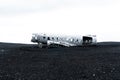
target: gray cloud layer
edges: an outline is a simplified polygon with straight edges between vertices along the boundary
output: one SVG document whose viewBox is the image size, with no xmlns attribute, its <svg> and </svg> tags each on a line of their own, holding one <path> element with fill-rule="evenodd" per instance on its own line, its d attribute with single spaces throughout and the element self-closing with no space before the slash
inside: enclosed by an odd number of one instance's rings
<svg viewBox="0 0 120 80">
<path fill-rule="evenodd" d="M 49 10 L 58 8 L 68 6 L 80 6 L 78 7 L 85 6 L 102 6 L 107 5 L 112 3 L 112 0 L 44 0 L 46 1 L 39 0 L 41 1 L 33 0 L 25 0 L 27 1 L 21 0 L 21 1 L 19 0 L 15 2 L 14 0 L 12 1 L 14 2 L 8 3 L 9 2 L 0 3 L 1 7 L 0 5 L 0 14 L 9 14 L 24 13 L 32 12 L 41 11 L 49 11 Z"/>
</svg>

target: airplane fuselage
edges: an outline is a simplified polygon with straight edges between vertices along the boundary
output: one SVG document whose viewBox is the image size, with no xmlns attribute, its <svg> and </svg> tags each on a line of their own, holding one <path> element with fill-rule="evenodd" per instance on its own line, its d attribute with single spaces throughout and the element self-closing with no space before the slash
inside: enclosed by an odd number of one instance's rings
<svg viewBox="0 0 120 80">
<path fill-rule="evenodd" d="M 41 47 L 45 45 L 48 46 L 52 44 L 56 45 L 60 45 L 68 47 L 73 46 L 78 46 L 87 45 L 91 45 L 96 44 L 96 36 L 88 35 L 90 36 L 72 36 L 58 35 L 43 34 L 33 34 L 31 41 L 34 42 L 38 43 L 39 47 Z"/>
</svg>

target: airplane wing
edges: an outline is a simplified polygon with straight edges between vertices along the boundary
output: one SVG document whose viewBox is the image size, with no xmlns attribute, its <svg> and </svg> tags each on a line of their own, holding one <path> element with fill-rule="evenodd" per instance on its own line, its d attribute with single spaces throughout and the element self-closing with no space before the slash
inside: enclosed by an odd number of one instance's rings
<svg viewBox="0 0 120 80">
<path fill-rule="evenodd" d="M 49 45 L 54 44 L 64 46 L 68 47 L 73 46 L 75 46 L 75 44 L 73 44 L 66 42 L 56 41 L 52 41 L 48 40 L 47 43 Z"/>
</svg>

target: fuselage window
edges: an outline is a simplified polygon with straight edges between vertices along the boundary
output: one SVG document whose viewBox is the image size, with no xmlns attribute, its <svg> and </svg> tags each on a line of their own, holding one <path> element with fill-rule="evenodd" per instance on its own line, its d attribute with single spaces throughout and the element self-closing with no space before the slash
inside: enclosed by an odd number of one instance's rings
<svg viewBox="0 0 120 80">
<path fill-rule="evenodd" d="M 67 38 L 66 41 L 69 41 L 69 38 Z"/>
<path fill-rule="evenodd" d="M 78 42 L 78 39 L 75 41 Z"/>
<path fill-rule="evenodd" d="M 74 39 L 70 39 L 71 43 L 73 40 Z"/>
<path fill-rule="evenodd" d="M 46 37 L 43 37 L 44 40 Z"/>
<path fill-rule="evenodd" d="M 48 37 L 47 40 L 50 40 L 50 37 Z"/>
<path fill-rule="evenodd" d="M 71 40 L 74 42 L 74 39 Z"/>
<path fill-rule="evenodd" d="M 58 36 L 56 39 L 58 40 Z"/>
<path fill-rule="evenodd" d="M 52 37 L 52 40 L 54 40 L 54 37 Z"/>
</svg>

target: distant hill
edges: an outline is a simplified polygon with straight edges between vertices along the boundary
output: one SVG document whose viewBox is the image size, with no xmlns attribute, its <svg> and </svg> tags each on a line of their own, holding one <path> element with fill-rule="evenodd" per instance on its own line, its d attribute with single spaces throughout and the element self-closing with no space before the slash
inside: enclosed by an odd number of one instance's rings
<svg viewBox="0 0 120 80">
<path fill-rule="evenodd" d="M 28 44 L 16 43 L 12 43 L 0 42 L 0 48 L 12 48 L 19 47 L 23 47 L 28 46 L 26 47 L 37 45 L 35 44 Z"/>
<path fill-rule="evenodd" d="M 108 45 L 113 46 L 120 46 L 120 42 L 98 42 L 97 45 L 106 46 L 110 46 Z"/>
</svg>

